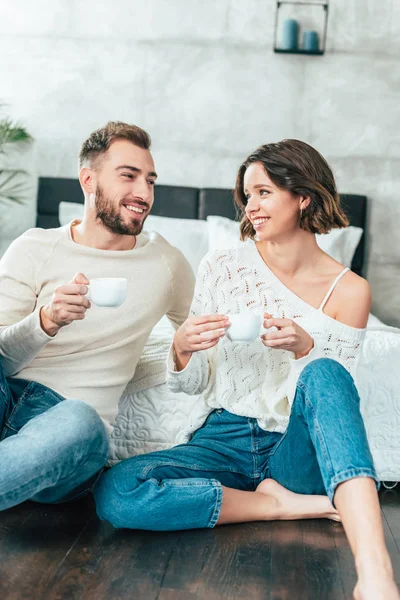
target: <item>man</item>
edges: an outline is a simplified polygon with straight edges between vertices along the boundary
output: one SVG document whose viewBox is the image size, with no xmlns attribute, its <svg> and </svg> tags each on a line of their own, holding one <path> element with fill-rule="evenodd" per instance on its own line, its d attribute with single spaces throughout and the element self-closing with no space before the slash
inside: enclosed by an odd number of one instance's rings
<svg viewBox="0 0 400 600">
<path fill-rule="evenodd" d="M 156 174 L 150 150 L 150 136 L 139 127 L 111 121 L 103 128 L 92 133 L 81 148 L 79 177 L 85 198 L 84 219 L 53 230 L 31 229 L 12 243 L 0 263 L 0 511 L 29 499 L 44 502 L 60 502 L 77 496 L 90 489 L 107 460 L 109 431 L 117 413 L 118 401 L 127 383 L 133 375 L 145 343 L 152 328 L 165 313 L 177 328 L 187 317 L 193 292 L 194 277 L 189 265 L 180 252 L 155 233 L 142 233 L 144 222 L 153 205 Z M 125 277 L 128 281 L 128 297 L 119 308 L 92 307 L 87 297 L 91 277 Z"/>
</svg>

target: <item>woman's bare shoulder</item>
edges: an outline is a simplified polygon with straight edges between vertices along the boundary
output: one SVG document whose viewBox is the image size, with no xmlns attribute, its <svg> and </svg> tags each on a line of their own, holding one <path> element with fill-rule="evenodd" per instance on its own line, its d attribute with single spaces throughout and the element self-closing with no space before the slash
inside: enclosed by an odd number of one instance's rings
<svg viewBox="0 0 400 600">
<path fill-rule="evenodd" d="M 358 275 L 352 271 L 348 271 L 342 278 L 340 287 L 341 289 L 341 293 L 349 299 L 353 298 L 360 299 L 366 296 L 370 299 L 371 292 L 369 283 L 366 279 Z"/>
<path fill-rule="evenodd" d="M 367 280 L 351 271 L 348 271 L 341 279 L 337 285 L 335 296 L 336 319 L 339 321 L 356 328 L 363 328 L 366 326 L 371 306 L 371 289 Z"/>
</svg>

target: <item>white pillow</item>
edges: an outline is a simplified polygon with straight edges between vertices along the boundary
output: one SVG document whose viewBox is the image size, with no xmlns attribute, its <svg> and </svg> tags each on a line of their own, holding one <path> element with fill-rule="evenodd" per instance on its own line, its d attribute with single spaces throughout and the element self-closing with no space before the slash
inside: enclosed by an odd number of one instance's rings
<svg viewBox="0 0 400 600">
<path fill-rule="evenodd" d="M 60 202 L 59 207 L 59 214 L 58 214 L 60 225 L 63 226 L 68 224 L 72 221 L 76 219 L 82 219 L 84 211 L 84 204 L 68 202 Z"/>
<path fill-rule="evenodd" d="M 165 217 L 153 215 L 149 215 L 145 222 L 144 229 L 148 231 L 153 230 L 161 235 L 172 245 L 178 248 L 183 254 L 191 266 L 196 275 L 198 267 L 203 257 L 207 254 L 209 245 L 208 236 L 208 226 L 206 220 L 186 219 Z"/>
<path fill-rule="evenodd" d="M 145 222 L 144 231 L 155 231 L 165 238 L 170 244 L 178 248 L 185 256 L 192 268 L 195 274 L 202 259 L 208 251 L 208 227 L 206 221 L 202 220 L 174 218 L 158 216 L 149 214 Z M 76 219 L 81 219 L 83 216 L 83 204 L 63 202 L 60 202 L 59 209 L 59 221 L 61 226 L 65 225 Z"/>
<path fill-rule="evenodd" d="M 209 229 L 209 251 L 211 251 L 239 246 L 243 243 L 240 239 L 239 223 L 227 218 L 219 216 L 208 216 L 207 221 Z"/>
<path fill-rule="evenodd" d="M 165 217 L 150 215 L 145 221 L 145 230 L 154 230 L 164 237 L 170 244 L 180 249 L 191 265 L 195 275 L 202 257 L 209 251 L 239 246 L 241 243 L 240 238 L 239 223 L 230 219 L 219 216 L 208 216 L 207 221 L 192 219 L 185 219 Z M 335 229 L 327 234 L 316 234 L 317 243 L 324 251 L 346 267 L 350 267 L 356 249 L 360 240 L 363 230 L 358 227 L 351 226 L 341 229 Z M 73 220 L 82 218 L 84 209 L 83 204 L 75 203 L 61 202 L 59 206 L 59 219 L 61 226 L 69 223 Z"/>
<path fill-rule="evenodd" d="M 346 267 L 351 267 L 352 260 L 362 235 L 363 229 L 359 227 L 349 226 L 341 229 L 334 229 L 327 234 L 317 234 L 316 236 L 317 242 L 321 249 Z"/>
<path fill-rule="evenodd" d="M 335 229 L 327 234 L 316 234 L 317 242 L 321 249 L 346 267 L 350 267 L 356 249 L 360 240 L 363 230 L 358 227 L 351 226 L 341 229 Z M 210 216 L 206 218 L 209 225 L 209 251 L 238 246 L 241 244 L 240 237 L 239 223 L 230 219 L 218 216 Z"/>
</svg>

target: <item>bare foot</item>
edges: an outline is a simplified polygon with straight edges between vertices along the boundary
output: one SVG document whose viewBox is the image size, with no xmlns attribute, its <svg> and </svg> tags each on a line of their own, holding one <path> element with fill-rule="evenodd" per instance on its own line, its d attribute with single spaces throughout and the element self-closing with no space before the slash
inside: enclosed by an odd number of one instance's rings
<svg viewBox="0 0 400 600">
<path fill-rule="evenodd" d="M 266 479 L 258 485 L 256 492 L 270 496 L 276 501 L 277 507 L 277 514 L 276 519 L 285 520 L 310 519 L 317 518 L 325 518 L 337 521 L 341 521 L 339 514 L 333 506 L 327 496 L 317 495 L 309 495 L 299 494 L 289 491 L 274 480 L 270 479 Z M 268 521 L 272 518 L 269 516 Z"/>
<path fill-rule="evenodd" d="M 356 561 L 356 568 L 358 576 L 358 581 L 354 591 L 354 600 L 400 600 L 399 591 L 393 579 L 393 570 L 389 555 L 385 553 L 385 555 L 376 556 L 370 554 L 365 557 L 358 557 Z"/>
<path fill-rule="evenodd" d="M 380 574 L 376 573 L 364 578 L 360 578 L 354 590 L 354 600 L 399 600 L 400 598 L 399 592 L 392 576 L 385 571 Z"/>
</svg>

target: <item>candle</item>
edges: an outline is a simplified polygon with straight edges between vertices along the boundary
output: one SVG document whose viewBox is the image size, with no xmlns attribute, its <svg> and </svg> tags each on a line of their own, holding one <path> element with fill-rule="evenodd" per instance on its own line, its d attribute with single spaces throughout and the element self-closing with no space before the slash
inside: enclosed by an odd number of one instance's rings
<svg viewBox="0 0 400 600">
<path fill-rule="evenodd" d="M 319 43 L 318 34 L 316 31 L 310 30 L 305 30 L 303 33 L 303 49 L 309 51 L 318 51 L 319 49 Z"/>
<path fill-rule="evenodd" d="M 298 43 L 299 27 L 298 22 L 294 19 L 288 19 L 283 22 L 282 39 L 282 49 L 289 50 L 296 50 L 298 47 Z"/>
</svg>

